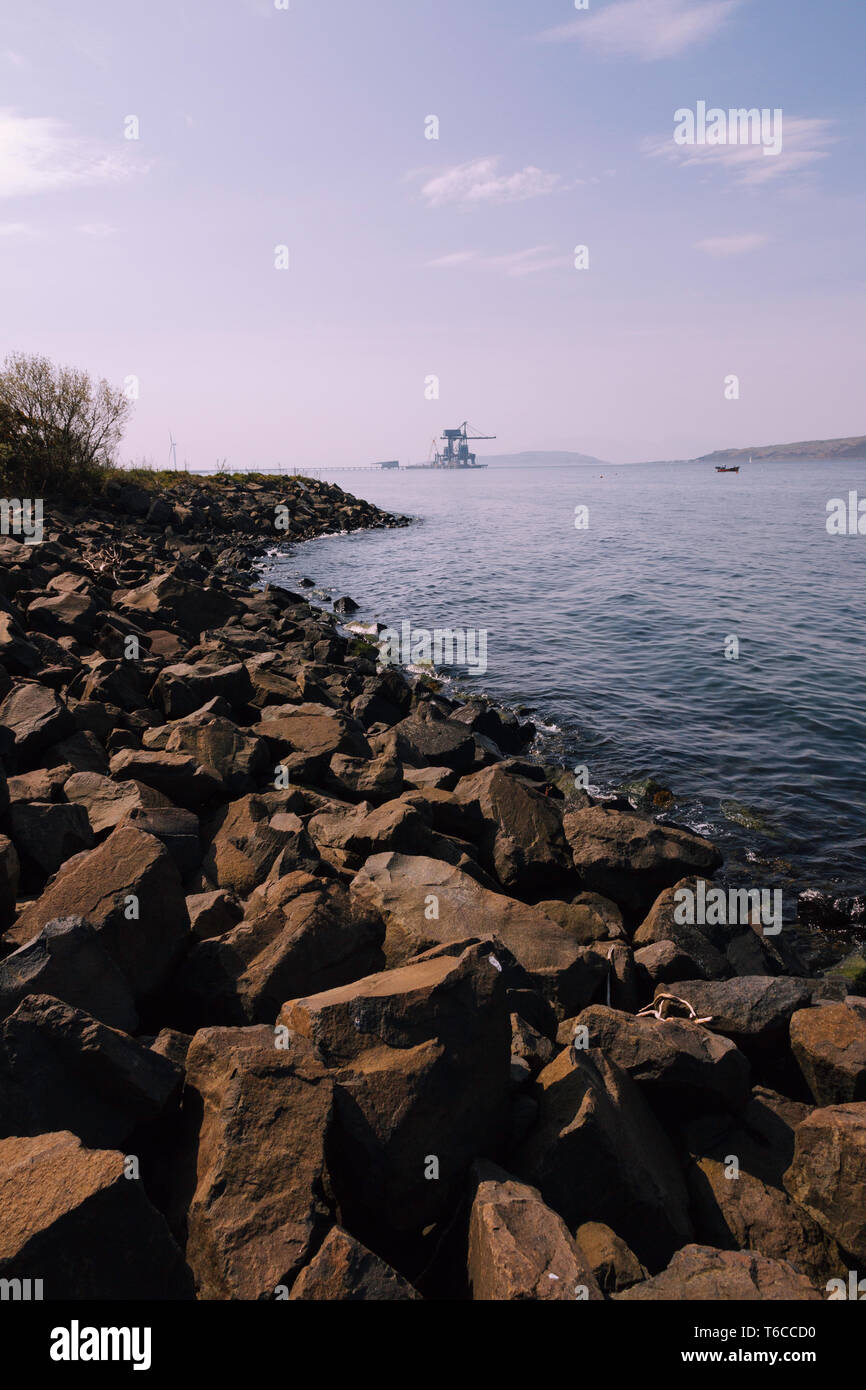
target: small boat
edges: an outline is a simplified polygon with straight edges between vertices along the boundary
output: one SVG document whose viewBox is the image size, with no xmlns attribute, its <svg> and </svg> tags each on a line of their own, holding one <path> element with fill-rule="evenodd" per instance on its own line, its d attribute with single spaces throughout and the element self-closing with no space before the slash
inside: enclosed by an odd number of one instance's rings
<svg viewBox="0 0 866 1390">
<path fill-rule="evenodd" d="M 715 470 L 720 473 L 739 473 L 739 465 L 729 467 L 717 465 Z"/>
</svg>

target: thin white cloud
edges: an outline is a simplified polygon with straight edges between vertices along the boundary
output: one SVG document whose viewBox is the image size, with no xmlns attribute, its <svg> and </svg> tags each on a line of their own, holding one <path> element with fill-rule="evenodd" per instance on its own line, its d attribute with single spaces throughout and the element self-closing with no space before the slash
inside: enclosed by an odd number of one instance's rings
<svg viewBox="0 0 866 1390">
<path fill-rule="evenodd" d="M 541 245 L 520 251 L 491 256 L 467 250 L 446 254 L 427 263 L 430 268 L 465 268 L 502 274 L 511 278 L 522 277 L 547 270 L 567 267 L 570 263 L 569 257 L 563 254 L 555 255 L 550 245 Z"/>
<path fill-rule="evenodd" d="M 724 257 L 740 255 L 760 248 L 768 244 L 770 238 L 763 234 L 753 233 L 746 234 L 707 238 L 697 242 L 696 247 L 715 257 Z"/>
<path fill-rule="evenodd" d="M 38 195 L 76 187 L 119 182 L 129 177 L 135 170 L 129 142 L 122 141 L 119 133 L 116 148 L 72 133 L 65 124 L 53 118 L 21 116 L 6 108 L 0 112 L 0 198 Z"/>
<path fill-rule="evenodd" d="M 538 36 L 542 41 L 557 42 L 576 40 L 603 56 L 636 58 L 645 62 L 675 57 L 692 47 L 710 39 L 724 26 L 743 0 L 617 0 L 603 9 L 590 9 L 564 24 L 544 31 Z"/>
<path fill-rule="evenodd" d="M 7 223 L 0 223 L 0 238 L 4 238 L 26 240 L 31 240 L 35 238 L 39 235 L 38 229 L 27 223 L 19 222 L 9 222 Z"/>
<path fill-rule="evenodd" d="M 109 238 L 115 234 L 116 229 L 113 225 L 102 222 L 93 222 L 79 225 L 77 229 L 81 234 L 90 238 L 101 240 Z"/>
<path fill-rule="evenodd" d="M 782 147 L 778 154 L 765 154 L 761 144 L 708 144 L 678 145 L 673 139 L 673 123 L 670 135 L 647 138 L 641 147 L 648 156 L 670 159 L 684 167 L 697 166 L 705 172 L 720 171 L 728 175 L 734 182 L 745 185 L 758 185 L 805 171 L 814 163 L 827 157 L 829 152 L 826 147 L 838 138 L 833 131 L 834 121 L 821 118 L 799 118 L 782 115 Z"/>
<path fill-rule="evenodd" d="M 563 187 L 560 176 L 529 165 L 510 174 L 499 172 L 499 157 L 490 157 L 475 160 L 449 168 L 427 180 L 420 191 L 430 207 L 459 203 L 465 204 L 515 202 L 549 194 Z"/>
<path fill-rule="evenodd" d="M 30 66 L 27 60 L 23 55 L 12 49 L 7 49 L 2 52 L 2 59 L 5 64 L 18 69 L 25 69 Z"/>
</svg>

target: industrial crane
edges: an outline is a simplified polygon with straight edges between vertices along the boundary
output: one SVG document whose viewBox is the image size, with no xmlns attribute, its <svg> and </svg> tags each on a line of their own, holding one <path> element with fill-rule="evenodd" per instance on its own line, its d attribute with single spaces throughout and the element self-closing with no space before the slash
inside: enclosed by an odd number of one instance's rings
<svg viewBox="0 0 866 1390">
<path fill-rule="evenodd" d="M 441 438 L 445 443 L 444 451 L 435 453 L 434 468 L 483 468 L 488 465 L 476 463 L 476 454 L 470 451 L 469 442 L 494 439 L 497 437 L 483 435 L 464 421 L 459 428 L 444 430 Z"/>
</svg>

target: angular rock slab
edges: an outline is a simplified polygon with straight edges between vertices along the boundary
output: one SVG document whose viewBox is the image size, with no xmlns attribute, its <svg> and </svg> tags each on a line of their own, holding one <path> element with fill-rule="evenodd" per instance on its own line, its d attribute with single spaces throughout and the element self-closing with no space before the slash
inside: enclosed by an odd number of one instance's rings
<svg viewBox="0 0 866 1390">
<path fill-rule="evenodd" d="M 279 1021 L 310 1039 L 335 1074 L 337 1089 L 337 1124 L 331 1169 L 336 1195 L 360 1238 L 372 1241 L 379 1231 L 414 1238 L 427 1226 L 442 1218 L 462 1191 L 465 1171 L 477 1155 L 495 1154 L 504 1136 L 509 1090 L 511 1033 L 506 990 L 491 942 L 442 946 L 396 969 L 376 974 L 329 992 L 284 1004 Z"/>
<path fill-rule="evenodd" d="M 463 940 L 470 936 L 498 938 L 527 972 L 536 976 L 540 985 L 558 1001 L 566 1013 L 572 1013 L 587 1003 L 600 976 L 597 962 L 587 960 L 586 953 L 570 932 L 536 908 L 487 889 L 468 871 L 426 856 L 384 853 L 370 857 L 349 886 L 353 900 L 382 917 L 386 930 L 383 948 L 387 965 L 397 965 L 437 944 Z"/>
<path fill-rule="evenodd" d="M 845 1004 L 839 1003 L 797 1011 L 790 1020 L 790 1042 L 796 1060 L 817 1106 L 826 1106 L 866 1100 L 866 1019 Z"/>
<path fill-rule="evenodd" d="M 140 1180 L 124 1176 L 124 1157 L 120 1152 L 88 1149 L 70 1132 L 55 1132 L 28 1138 L 16 1137 L 0 1140 L 0 1279 L 42 1279 L 45 1300 L 172 1300 L 193 1298 L 192 1277 L 162 1215 L 150 1204 Z"/>
<path fill-rule="evenodd" d="M 326 1190 L 325 1147 L 332 1120 L 333 1084 L 309 1046 L 290 1038 L 288 1047 L 278 1049 L 275 1030 L 264 1025 L 250 1028 L 208 1028 L 195 1034 L 186 1056 L 185 1111 L 197 1133 L 195 1189 L 188 1215 L 187 1259 L 194 1273 L 199 1297 L 209 1299 L 270 1299 L 279 1286 L 289 1286 L 312 1252 L 329 1220 Z"/>
<path fill-rule="evenodd" d="M 709 875 L 724 862 L 721 853 L 708 841 L 683 828 L 660 824 L 652 819 L 638 814 L 598 805 L 568 812 L 563 819 L 563 830 L 572 850 L 574 864 L 585 887 L 614 900 L 632 920 L 638 920 L 647 913 L 661 892 L 691 874 Z"/>
<path fill-rule="evenodd" d="M 314 1258 L 299 1274 L 289 1295 L 290 1301 L 397 1301 L 418 1300 L 420 1296 L 413 1286 L 394 1269 L 337 1225 L 331 1230 Z"/>
<path fill-rule="evenodd" d="M 687 1197 L 679 1163 L 666 1136 L 636 1084 L 599 1050 L 577 1051 L 566 1049 L 538 1076 L 535 1091 L 539 1107 L 537 1126 L 511 1159 L 511 1167 L 520 1178 L 539 1188 L 545 1201 L 559 1213 L 572 1229 L 587 1221 L 602 1221 L 617 1231 L 649 1269 L 657 1269 L 692 1236 Z"/>
<path fill-rule="evenodd" d="M 78 1135 L 84 1143 L 93 1148 L 119 1148 L 138 1125 L 156 1119 L 180 1091 L 181 1068 L 130 1037 L 97 1021 L 88 1014 L 47 995 L 29 994 L 0 1027 L 0 1131 L 4 1136 L 68 1130 Z"/>
<path fill-rule="evenodd" d="M 76 1008 L 82 1009 L 104 1023 L 128 1033 L 136 1029 L 138 1018 L 129 984 L 122 973 L 100 943 L 99 936 L 81 916 L 52 920 L 31 941 L 0 961 L 0 1018 L 7 1017 L 28 994 L 51 995 Z"/>
<path fill-rule="evenodd" d="M 591 1267 L 560 1216 L 544 1203 L 538 1190 L 515 1180 L 492 1164 L 477 1164 L 476 1184 L 469 1225 L 468 1276 L 473 1300 L 495 1301 L 603 1300 Z"/>
<path fill-rule="evenodd" d="M 609 1226 L 599 1222 L 588 1222 L 581 1225 L 575 1233 L 575 1239 L 589 1265 L 600 1288 L 604 1294 L 614 1294 L 648 1278 L 648 1273 L 628 1246 Z"/>
<path fill-rule="evenodd" d="M 796 1128 L 794 1159 L 784 1178 L 785 1190 L 848 1252 L 866 1264 L 866 1102 L 857 1102 L 816 1109 Z"/>
<path fill-rule="evenodd" d="M 718 1108 L 741 1109 L 750 1100 L 750 1067 L 746 1058 L 732 1042 L 691 1021 L 670 1018 L 661 1020 L 649 1016 L 637 1017 L 600 1005 L 592 1005 L 576 1017 L 574 1024 L 588 1028 L 588 1047 L 598 1049 L 625 1071 L 650 1095 L 692 1109 Z"/>
<path fill-rule="evenodd" d="M 138 1001 L 165 981 L 189 934 L 189 920 L 178 870 L 163 845 L 152 836 L 129 827 L 119 827 L 97 848 L 77 857 L 54 878 L 39 898 L 24 909 L 5 938 L 18 947 L 30 941 L 54 918 L 79 915 L 91 924 L 102 946 L 124 976 Z"/>
<path fill-rule="evenodd" d="M 667 1269 L 653 1278 L 612 1296 L 619 1301 L 783 1301 L 787 1300 L 810 1301 L 820 1300 L 821 1296 L 806 1277 L 786 1261 L 773 1260 L 750 1252 L 730 1252 L 691 1243 L 674 1256 Z"/>
</svg>

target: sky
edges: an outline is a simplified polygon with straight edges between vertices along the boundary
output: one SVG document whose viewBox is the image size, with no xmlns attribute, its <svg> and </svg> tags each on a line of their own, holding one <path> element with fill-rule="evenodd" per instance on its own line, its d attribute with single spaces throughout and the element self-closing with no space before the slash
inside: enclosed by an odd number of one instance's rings
<svg viewBox="0 0 866 1390">
<path fill-rule="evenodd" d="M 40 353 L 106 377 L 136 397 L 121 457 L 166 466 L 173 436 L 179 465 L 319 467 L 426 458 L 433 437 L 464 420 L 497 439 L 478 451 L 575 450 L 617 462 L 690 457 L 716 448 L 864 434 L 866 114 L 862 77 L 866 4 L 852 0 L 591 0 L 579 10 L 573 0 L 102 0 L 42 0 L 39 6 L 0 2 L 0 352 Z M 782 151 L 768 156 L 758 144 L 677 144 L 675 112 L 706 107 L 781 110 Z"/>
</svg>

